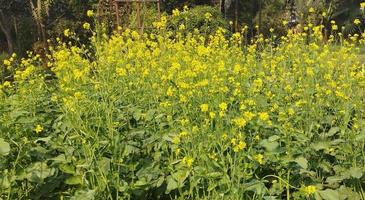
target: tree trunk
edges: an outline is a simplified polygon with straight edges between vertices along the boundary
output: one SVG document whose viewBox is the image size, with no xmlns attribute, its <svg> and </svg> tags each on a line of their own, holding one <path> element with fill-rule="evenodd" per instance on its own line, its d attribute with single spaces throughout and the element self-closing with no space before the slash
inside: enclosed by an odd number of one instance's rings
<svg viewBox="0 0 365 200">
<path fill-rule="evenodd" d="M 11 31 L 11 27 L 12 27 L 9 23 L 11 20 L 11 18 L 7 19 L 6 20 L 5 15 L 1 9 L 0 11 L 0 27 L 6 38 L 8 49 L 8 53 L 11 54 L 14 52 L 14 40 Z"/>
<path fill-rule="evenodd" d="M 261 32 L 262 20 L 262 1 L 260 0 L 258 0 L 259 8 L 259 14 L 258 27 L 259 25 L 257 32 L 258 30 L 258 36 Z"/>
<path fill-rule="evenodd" d="M 238 5 L 238 0 L 235 0 L 235 32 L 238 32 L 238 16 L 239 18 L 238 13 L 238 9 L 239 3 Z"/>
</svg>

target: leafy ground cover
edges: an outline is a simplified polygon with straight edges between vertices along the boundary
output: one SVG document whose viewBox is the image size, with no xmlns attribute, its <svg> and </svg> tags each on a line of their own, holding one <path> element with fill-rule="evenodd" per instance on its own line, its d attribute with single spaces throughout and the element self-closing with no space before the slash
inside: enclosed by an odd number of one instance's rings
<svg viewBox="0 0 365 200">
<path fill-rule="evenodd" d="M 358 57 L 360 49 L 356 46 L 364 44 L 364 36 L 354 36 L 348 41 L 340 39 L 341 45 L 335 47 L 331 38 L 326 44 L 323 40 L 320 27 L 310 27 L 305 33 L 289 34 L 278 44 L 274 35 L 268 39 L 257 37 L 253 43 L 247 42 L 239 32 L 227 39 L 223 29 L 206 38 L 197 30 L 187 34 L 164 32 L 165 20 L 156 23 L 156 33 L 140 36 L 137 32 L 128 30 L 110 37 L 94 34 L 90 47 L 78 46 L 59 41 L 47 58 L 31 54 L 29 59 L 16 60 L 15 55 L 4 63 L 7 67 L 4 73 L 15 80 L 5 80 L 0 87 L 0 199 L 329 199 L 364 199 L 365 141 L 365 69 Z M 65 30 L 65 35 L 72 41 L 77 41 L 73 33 Z"/>
</svg>

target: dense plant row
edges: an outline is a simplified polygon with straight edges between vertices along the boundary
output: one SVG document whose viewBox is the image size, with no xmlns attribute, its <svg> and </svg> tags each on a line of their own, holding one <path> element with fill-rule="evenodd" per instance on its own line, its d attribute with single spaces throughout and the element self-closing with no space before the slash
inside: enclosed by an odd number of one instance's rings
<svg viewBox="0 0 365 200">
<path fill-rule="evenodd" d="M 5 199 L 175 199 L 313 199 L 363 199 L 365 156 L 364 152 L 365 136 L 365 67 L 357 57 L 357 44 L 364 44 L 364 36 L 354 35 L 349 42 L 339 38 L 341 45 L 323 42 L 321 27 L 307 27 L 306 32 L 296 34 L 290 33 L 277 44 L 275 36 L 267 39 L 258 36 L 253 44 L 248 43 L 241 33 L 233 34 L 230 39 L 225 38 L 223 28 L 207 38 L 197 30 L 186 34 L 183 27 L 174 33 L 164 31 L 167 22 L 164 17 L 156 26 L 156 33 L 141 36 L 135 31 L 127 30 L 109 37 L 96 34 L 91 39 L 92 46 L 88 47 L 59 42 L 44 59 L 37 55 L 30 55 L 30 59 L 17 60 L 15 55 L 4 63 L 7 67 L 6 72 L 13 79 L 0 84 L 0 198 Z M 66 31 L 65 37 L 77 41 L 73 32 Z"/>
</svg>

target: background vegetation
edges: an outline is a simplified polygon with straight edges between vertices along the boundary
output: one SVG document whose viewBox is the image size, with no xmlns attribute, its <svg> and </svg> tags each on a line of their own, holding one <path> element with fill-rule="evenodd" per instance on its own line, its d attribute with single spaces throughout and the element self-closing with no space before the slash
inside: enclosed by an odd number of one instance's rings
<svg viewBox="0 0 365 200">
<path fill-rule="evenodd" d="M 10 1 L 4 0 L 0 0 L 0 51 L 10 54 L 15 52 L 23 56 L 27 50 L 43 51 L 41 49 L 46 47 L 46 39 L 51 38 L 62 37 L 63 31 L 67 28 L 79 33 L 83 31 L 82 24 L 86 20 L 85 10 L 92 9 L 97 10 L 98 4 L 98 0 L 72 0 L 68 1 L 62 0 L 14 0 Z M 250 0 L 246 1 L 232 0 L 209 1 L 189 0 L 166 0 L 162 2 L 162 12 L 171 13 L 174 8 L 183 8 L 186 4 L 190 7 L 197 5 L 205 5 L 212 6 L 218 11 L 210 12 L 215 16 L 214 19 L 222 17 L 229 21 L 233 21 L 230 30 L 239 30 L 246 25 L 252 28 L 250 35 L 254 35 L 255 32 L 268 33 L 271 27 L 278 31 L 285 32 L 285 26 L 281 23 L 283 18 L 287 20 L 288 16 L 288 0 Z M 318 16 L 312 19 L 314 24 L 318 23 L 323 19 L 328 25 L 331 20 L 336 20 L 340 26 L 344 25 L 346 34 L 358 32 L 357 28 L 352 23 L 355 18 L 361 17 L 361 13 L 358 6 L 361 0 L 307 0 L 303 1 L 296 1 L 296 12 L 299 22 L 303 22 L 307 20 L 309 7 L 315 8 L 315 12 Z M 153 18 L 154 14 L 149 11 L 145 11 L 147 18 Z M 131 18 L 121 25 L 126 26 L 134 22 Z M 192 20 L 192 24 L 186 24 L 189 26 L 196 26 L 196 20 Z M 326 12 L 326 16 L 321 18 L 322 12 Z M 259 30 L 254 29 L 255 25 L 259 25 Z M 215 23 L 222 24 L 219 20 Z M 202 15 L 196 15 L 198 18 Z M 80 38 L 85 41 L 86 38 Z"/>
<path fill-rule="evenodd" d="M 328 200 L 365 199 L 365 80 L 364 55 L 365 34 L 363 27 L 365 4 L 358 1 L 297 1 L 295 12 L 299 25 L 291 29 L 287 27 L 288 11 L 285 1 L 164 1 L 162 14 L 156 22 L 156 8 L 143 7 L 146 29 L 142 35 L 135 28 L 137 23 L 135 11 L 117 27 L 109 10 L 105 9 L 104 15 L 97 15 L 98 2 L 66 1 L 2 1 L 0 12 L 0 26 L 3 35 L 4 53 L 0 54 L 1 63 L 0 80 L 0 199 L 267 199 L 309 199 Z"/>
</svg>

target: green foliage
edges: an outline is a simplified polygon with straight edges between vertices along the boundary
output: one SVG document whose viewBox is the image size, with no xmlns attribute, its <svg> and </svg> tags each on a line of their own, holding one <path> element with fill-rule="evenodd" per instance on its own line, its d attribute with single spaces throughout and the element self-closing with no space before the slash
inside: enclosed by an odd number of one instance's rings
<svg viewBox="0 0 365 200">
<path fill-rule="evenodd" d="M 225 199 L 303 199 L 307 198 L 328 199 L 361 199 L 364 177 L 364 152 L 358 151 L 364 147 L 365 132 L 364 100 L 364 70 L 357 57 L 356 42 L 343 41 L 342 45 L 337 47 L 323 43 L 317 27 L 313 27 L 314 34 L 304 38 L 302 34 L 285 36 L 280 45 L 274 45 L 270 39 L 259 38 L 252 44 L 242 45 L 244 40 L 240 34 L 233 34 L 231 38 L 226 39 L 220 30 L 206 38 L 203 32 L 193 31 L 185 36 L 185 29 L 174 29 L 167 31 L 162 22 L 154 33 L 141 36 L 136 32 L 130 30 L 108 37 L 104 34 L 99 38 L 99 32 L 90 38 L 91 46 L 71 45 L 78 40 L 73 33 L 66 37 L 69 42 L 59 42 L 52 50 L 46 67 L 39 56 L 30 54 L 28 59 L 17 60 L 13 58 L 7 69 L 14 79 L 0 84 L 0 197 L 6 199 Z M 175 12 L 174 17 L 191 16 L 186 12 Z M 364 44 L 364 38 L 360 39 L 359 44 Z"/>
<path fill-rule="evenodd" d="M 227 21 L 225 21 L 220 12 L 217 8 L 209 6 L 197 6 L 190 9 L 186 8 L 181 11 L 177 10 L 173 11 L 173 13 L 168 21 L 167 28 L 175 32 L 180 32 L 185 35 L 193 32 L 198 29 L 201 32 L 206 36 L 214 34 L 219 28 L 229 29 Z"/>
</svg>

